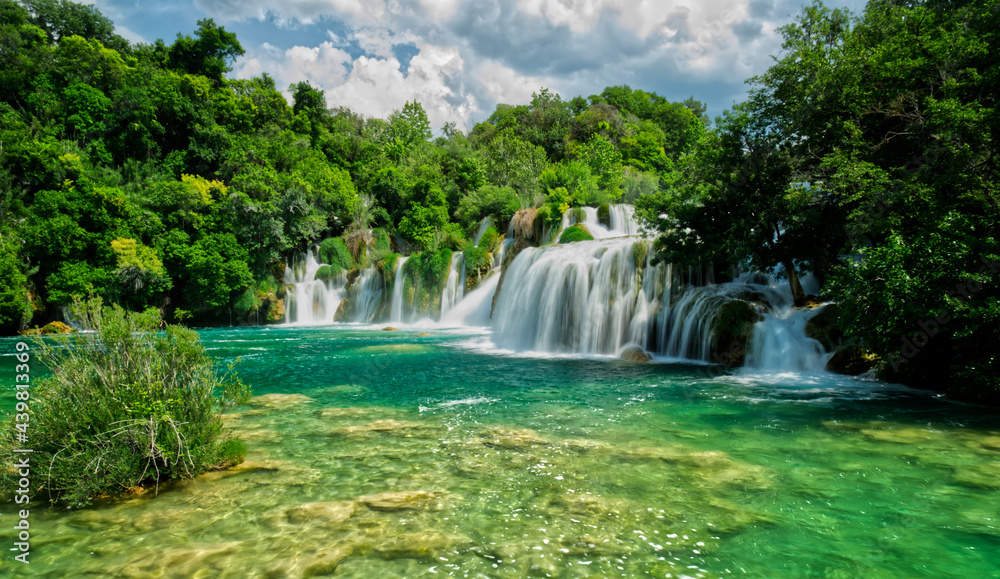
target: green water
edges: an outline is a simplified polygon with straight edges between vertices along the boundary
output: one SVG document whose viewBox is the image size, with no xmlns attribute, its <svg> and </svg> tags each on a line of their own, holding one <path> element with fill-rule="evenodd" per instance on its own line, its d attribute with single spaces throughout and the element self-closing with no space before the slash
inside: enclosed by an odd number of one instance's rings
<svg viewBox="0 0 1000 579">
<path fill-rule="evenodd" d="M 246 463 L 234 471 L 210 474 L 139 497 L 84 510 L 32 509 L 32 563 L 27 567 L 4 556 L 3 574 L 20 577 L 547 577 L 905 577 L 1000 578 L 1000 427 L 993 412 L 954 404 L 900 388 L 825 377 L 794 376 L 709 378 L 699 366 L 505 356 L 469 348 L 470 336 L 343 329 L 268 328 L 203 331 L 203 338 L 213 354 L 227 360 L 242 358 L 238 371 L 260 396 L 227 419 L 251 446 Z M 0 542 L 13 543 L 13 504 L 0 509 Z M 12 340 L 0 340 L 0 376 L 13 375 Z M 6 389 L 0 402 L 7 411 L 14 403 Z"/>
</svg>

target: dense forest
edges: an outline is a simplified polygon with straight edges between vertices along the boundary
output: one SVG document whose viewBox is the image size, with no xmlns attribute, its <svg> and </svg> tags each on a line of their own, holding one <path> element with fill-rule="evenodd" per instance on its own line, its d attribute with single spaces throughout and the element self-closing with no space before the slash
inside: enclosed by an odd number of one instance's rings
<svg viewBox="0 0 1000 579">
<path fill-rule="evenodd" d="M 489 118 L 466 133 L 448 125 L 435 138 L 421 103 L 411 102 L 384 119 L 362 117 L 305 82 L 278 88 L 268 75 L 236 81 L 225 74 L 243 50 L 236 36 L 208 19 L 170 43 L 130 44 L 97 9 L 61 0 L 0 0 L 0 331 L 8 334 L 58 318 L 74 299 L 94 296 L 136 310 L 157 307 L 170 319 L 202 324 L 278 320 L 287 256 L 316 242 L 334 269 L 376 265 L 390 276 L 397 254 L 410 255 L 407 267 L 433 272 L 446 267 L 450 252 L 463 250 L 470 269 L 484 264 L 486 248 L 470 241 L 483 218 L 490 217 L 496 239 L 519 210 L 532 209 L 536 226 L 557 222 L 573 207 L 632 202 L 657 240 L 657 257 L 676 263 L 712 263 L 718 280 L 749 270 L 771 271 L 787 279 L 798 304 L 810 304 L 797 280 L 809 273 L 823 283 L 823 298 L 837 301 L 843 330 L 882 361 L 882 376 L 981 400 L 1000 398 L 1000 317 L 997 160 L 998 2 L 872 1 L 860 17 L 815 3 L 783 30 L 785 45 L 768 72 L 749 80 L 749 97 L 712 122 L 694 97 L 681 103 L 623 85 L 571 100 L 541 88 L 528 105 L 499 105 Z"/>
</svg>

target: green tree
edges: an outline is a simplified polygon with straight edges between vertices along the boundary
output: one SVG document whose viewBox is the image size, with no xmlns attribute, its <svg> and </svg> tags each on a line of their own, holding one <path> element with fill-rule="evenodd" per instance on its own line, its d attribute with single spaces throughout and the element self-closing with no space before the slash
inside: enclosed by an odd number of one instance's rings
<svg viewBox="0 0 1000 579">
<path fill-rule="evenodd" d="M 168 50 L 168 61 L 173 68 L 191 74 L 202 75 L 218 83 L 223 83 L 223 74 L 230 71 L 230 62 L 238 56 L 242 56 L 245 52 L 238 40 L 236 35 L 215 24 L 213 19 L 202 19 L 197 22 L 198 26 L 194 39 L 189 36 L 178 33 L 178 37 Z"/>
</svg>

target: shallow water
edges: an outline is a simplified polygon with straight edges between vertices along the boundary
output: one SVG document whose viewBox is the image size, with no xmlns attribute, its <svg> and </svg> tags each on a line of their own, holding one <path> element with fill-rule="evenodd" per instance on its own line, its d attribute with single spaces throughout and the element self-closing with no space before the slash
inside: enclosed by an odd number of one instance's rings
<svg viewBox="0 0 1000 579">
<path fill-rule="evenodd" d="M 19 577 L 530 577 L 1000 577 L 1000 428 L 994 412 L 950 403 L 908 389 L 818 375 L 716 375 L 706 366 L 671 364 L 636 365 L 613 360 L 504 355 L 471 347 L 485 338 L 423 329 L 387 332 L 343 327 L 204 330 L 201 335 L 213 354 L 227 360 L 240 357 L 239 372 L 259 397 L 226 419 L 251 446 L 246 463 L 234 471 L 214 473 L 113 504 L 76 511 L 37 507 L 32 510 L 32 563 L 28 568 L 4 556 L 4 573 Z M 0 508 L 4 528 L 13 520 L 13 504 Z M 12 375 L 12 357 L 0 358 L 1 375 Z M 7 390 L 0 400 L 5 411 L 14 405 Z M 11 353 L 14 340 L 1 340 L 0 351 Z"/>
</svg>

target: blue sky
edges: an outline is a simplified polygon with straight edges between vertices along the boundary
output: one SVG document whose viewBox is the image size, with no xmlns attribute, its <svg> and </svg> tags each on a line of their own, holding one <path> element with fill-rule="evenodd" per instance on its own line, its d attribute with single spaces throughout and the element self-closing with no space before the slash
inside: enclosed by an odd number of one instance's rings
<svg viewBox="0 0 1000 579">
<path fill-rule="evenodd" d="M 708 104 L 711 117 L 744 98 L 746 78 L 764 71 L 782 44 L 777 29 L 802 12 L 803 0 L 309 0 L 188 0 L 170 4 L 137 0 L 93 0 L 94 4 L 117 24 L 119 33 L 132 41 L 173 41 L 178 33 L 193 34 L 199 19 L 210 18 L 236 34 L 247 53 L 236 62 L 231 76 L 250 77 L 267 71 L 282 89 L 303 79 L 324 90 L 329 106 L 346 106 L 367 116 L 384 117 L 410 100 L 420 100 L 436 129 L 451 121 L 464 130 L 487 118 L 498 103 L 518 104 L 530 101 L 532 93 L 545 86 L 566 98 L 599 93 L 607 86 L 625 84 L 678 100 L 692 96 Z M 836 0 L 826 4 L 860 13 L 865 4 L 859 0 Z"/>
</svg>

